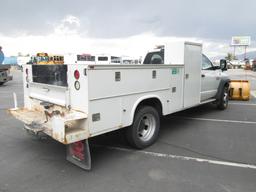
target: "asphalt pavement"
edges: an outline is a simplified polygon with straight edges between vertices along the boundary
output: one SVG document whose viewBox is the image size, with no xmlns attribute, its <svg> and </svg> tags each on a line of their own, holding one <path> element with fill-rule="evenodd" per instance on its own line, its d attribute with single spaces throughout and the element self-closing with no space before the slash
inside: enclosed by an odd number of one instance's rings
<svg viewBox="0 0 256 192">
<path fill-rule="evenodd" d="M 0 87 L 0 192 L 51 192 L 90 191 L 97 192 L 101 191 L 108 192 L 154 191 L 211 192 L 256 192 L 256 186 L 256 108 L 256 99 L 252 98 L 249 102 L 241 101 L 231 101 L 228 109 L 224 111 L 216 110 L 215 106 L 208 104 L 164 117 L 161 121 L 161 130 L 159 139 L 154 145 L 146 149 L 138 151 L 129 147 L 124 138 L 122 131 L 118 131 L 93 138 L 90 142 L 92 159 L 92 171 L 84 171 L 65 160 L 65 146 L 51 139 L 39 140 L 27 134 L 23 129 L 23 124 L 6 113 L 6 109 L 13 106 L 12 93 L 16 92 L 19 106 L 23 105 L 23 96 L 21 72 L 13 71 L 14 80 Z M 251 81 L 252 90 L 256 90 L 256 73 L 251 72 L 245 73 L 241 70 L 230 70 L 230 74 L 233 79 L 247 79 Z"/>
</svg>

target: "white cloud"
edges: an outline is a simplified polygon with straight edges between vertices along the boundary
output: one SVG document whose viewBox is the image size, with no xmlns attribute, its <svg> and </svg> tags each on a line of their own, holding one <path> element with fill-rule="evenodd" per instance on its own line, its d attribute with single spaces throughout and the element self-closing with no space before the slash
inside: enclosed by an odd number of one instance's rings
<svg viewBox="0 0 256 192">
<path fill-rule="evenodd" d="M 103 53 L 117 55 L 124 55 L 136 57 L 144 56 L 148 50 L 152 49 L 156 45 L 162 44 L 173 41 L 184 41 L 201 42 L 204 46 L 204 52 L 210 57 L 214 57 L 218 55 L 225 55 L 229 52 L 232 52 L 232 48 L 230 48 L 227 42 L 208 40 L 204 40 L 191 37 L 186 38 L 176 37 L 161 37 L 157 36 L 152 32 L 148 32 L 128 37 L 120 38 L 103 39 L 101 38 L 90 38 L 87 34 L 83 26 L 83 31 L 81 31 L 81 22 L 79 18 L 73 15 L 66 15 L 63 19 L 56 23 L 51 23 L 53 30 L 53 34 L 43 35 L 27 35 L 25 33 L 16 37 L 9 37 L 0 34 L 0 43 L 3 48 L 6 55 L 15 55 L 19 52 L 26 54 L 34 54 L 38 52 L 45 52 L 58 54 L 77 53 Z M 89 20 L 82 23 L 89 28 L 90 24 Z M 238 48 L 237 53 L 241 53 L 244 51 L 239 49 Z M 254 49 L 248 49 L 249 51 Z"/>
<path fill-rule="evenodd" d="M 80 28 L 81 24 L 80 25 L 80 20 L 79 18 L 72 15 L 67 15 L 58 23 L 54 23 L 53 26 L 54 30 L 54 34 L 59 35 L 74 35 L 79 33 Z"/>
<path fill-rule="evenodd" d="M 37 52 L 46 52 L 62 54 L 69 53 L 103 53 L 120 55 L 141 56 L 145 55 L 146 52 L 151 49 L 156 45 L 163 44 L 167 42 L 178 41 L 182 41 L 203 42 L 202 40 L 194 38 L 163 37 L 158 37 L 151 33 L 145 33 L 125 38 L 103 39 L 99 39 L 86 37 L 82 37 L 77 33 L 66 33 L 66 28 L 64 31 L 65 33 L 54 33 L 47 36 L 30 36 L 12 37 L 8 37 L 0 36 L 0 41 L 5 51 L 6 55 L 14 55 L 20 52 L 25 53 L 29 53 L 33 54 Z M 222 44 L 219 42 L 204 42 L 204 52 L 208 53 L 212 57 L 221 54 L 225 54 L 230 48 L 224 44 Z"/>
<path fill-rule="evenodd" d="M 101 53 L 121 55 L 126 55 L 139 57 L 145 55 L 146 52 L 151 49 L 156 45 L 163 44 L 169 41 L 186 40 L 199 41 L 194 38 L 187 38 L 165 37 L 158 37 L 151 33 L 145 33 L 134 36 L 123 38 L 101 39 L 96 38 L 84 37 L 73 31 L 71 32 L 65 28 L 61 31 L 55 32 L 46 36 L 30 36 L 12 37 L 8 37 L 0 36 L 0 41 L 4 49 L 6 55 L 16 55 L 18 52 L 34 54 L 37 52 L 46 52 L 62 54 L 71 53 Z"/>
</svg>

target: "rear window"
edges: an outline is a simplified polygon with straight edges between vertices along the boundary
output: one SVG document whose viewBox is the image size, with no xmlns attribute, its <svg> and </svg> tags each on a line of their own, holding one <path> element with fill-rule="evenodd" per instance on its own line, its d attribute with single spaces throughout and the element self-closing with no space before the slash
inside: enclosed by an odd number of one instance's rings
<svg viewBox="0 0 256 192">
<path fill-rule="evenodd" d="M 144 60 L 143 64 L 164 64 L 164 51 L 159 51 L 157 52 L 152 52 L 147 54 Z"/>
<path fill-rule="evenodd" d="M 67 65 L 33 65 L 32 68 L 33 82 L 38 83 L 53 85 L 60 86 L 67 86 Z"/>
<path fill-rule="evenodd" d="M 99 58 L 98 56 L 98 61 L 108 61 L 108 57 L 106 57 L 100 56 Z"/>
</svg>

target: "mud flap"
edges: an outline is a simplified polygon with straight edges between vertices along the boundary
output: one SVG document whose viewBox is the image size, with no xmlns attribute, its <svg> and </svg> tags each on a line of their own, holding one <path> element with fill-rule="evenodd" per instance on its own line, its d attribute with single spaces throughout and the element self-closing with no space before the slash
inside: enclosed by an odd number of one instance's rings
<svg viewBox="0 0 256 192">
<path fill-rule="evenodd" d="M 85 170 L 91 170 L 91 157 L 90 152 L 88 139 L 80 141 L 70 144 L 69 144 L 65 147 L 67 147 L 67 157 L 66 155 L 67 160 Z"/>
</svg>

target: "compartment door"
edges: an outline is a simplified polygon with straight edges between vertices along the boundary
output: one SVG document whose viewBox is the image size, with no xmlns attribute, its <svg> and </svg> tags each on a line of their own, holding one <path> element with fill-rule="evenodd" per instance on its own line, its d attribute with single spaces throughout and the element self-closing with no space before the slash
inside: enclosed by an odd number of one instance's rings
<svg viewBox="0 0 256 192">
<path fill-rule="evenodd" d="M 184 58 L 185 66 L 185 70 L 184 79 L 185 77 L 184 84 L 184 108 L 186 108 L 194 106 L 199 104 L 200 102 L 201 81 L 201 73 L 202 53 L 202 46 L 198 44 L 186 43 L 185 44 L 185 54 L 184 52 L 185 60 Z"/>
<path fill-rule="evenodd" d="M 28 95 L 32 98 L 38 99 L 42 101 L 44 101 L 63 106 L 68 106 L 69 104 L 69 91 L 67 81 L 67 65 L 32 65 L 32 78 L 33 82 L 30 82 L 29 85 Z"/>
<path fill-rule="evenodd" d="M 39 99 L 39 100 L 48 102 L 59 105 L 64 106 L 68 106 L 69 104 L 69 91 L 67 87 L 54 86 L 45 84 L 34 83 L 30 83 L 29 85 L 29 89 L 28 93 L 31 98 Z"/>
</svg>

